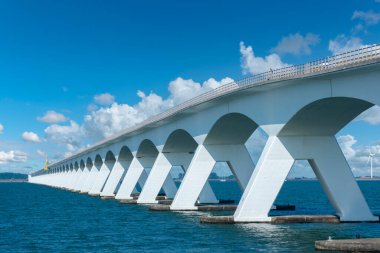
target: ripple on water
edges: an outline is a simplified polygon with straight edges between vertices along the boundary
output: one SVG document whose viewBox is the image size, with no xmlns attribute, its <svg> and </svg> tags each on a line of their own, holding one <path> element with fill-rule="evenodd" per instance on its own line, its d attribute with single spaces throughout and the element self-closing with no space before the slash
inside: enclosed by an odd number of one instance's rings
<svg viewBox="0 0 380 253">
<path fill-rule="evenodd" d="M 285 224 L 281 225 L 259 224 L 212 225 L 199 223 L 199 217 L 206 214 L 198 212 L 149 212 L 145 206 L 120 204 L 116 201 L 106 201 L 83 194 L 69 192 L 43 186 L 21 183 L 0 184 L 0 252 L 168 252 L 237 252 L 241 251 L 264 252 L 313 252 L 314 240 L 325 239 L 329 236 L 336 238 L 351 238 L 360 233 L 363 237 L 380 237 L 379 224 L 372 223 L 350 224 Z M 317 182 L 286 182 L 276 202 L 282 204 L 295 204 L 297 208 L 296 213 L 334 213 Z M 372 210 L 380 214 L 380 182 L 358 182 L 365 195 Z M 219 197 L 226 199 L 238 199 L 242 193 L 228 182 L 221 183 L 211 182 Z"/>
</svg>

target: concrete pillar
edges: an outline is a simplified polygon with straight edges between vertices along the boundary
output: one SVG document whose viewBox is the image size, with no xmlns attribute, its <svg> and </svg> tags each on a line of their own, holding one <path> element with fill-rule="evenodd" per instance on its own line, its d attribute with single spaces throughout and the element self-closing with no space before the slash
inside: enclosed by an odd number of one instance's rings
<svg viewBox="0 0 380 253">
<path fill-rule="evenodd" d="M 74 188 L 75 191 L 79 191 L 83 188 L 82 187 L 87 179 L 90 172 L 88 168 L 87 167 L 83 167 L 85 168 L 82 168 L 82 172 L 79 178 L 76 182 L 73 188 Z"/>
<path fill-rule="evenodd" d="M 59 187 L 62 188 L 65 186 L 65 183 L 67 179 L 68 173 L 68 171 L 64 170 L 61 174 L 61 176 L 59 182 Z"/>
<path fill-rule="evenodd" d="M 377 221 L 380 219 L 374 216 L 370 210 L 364 197 L 355 179 L 343 153 L 334 136 L 329 136 L 323 137 L 310 138 L 298 140 L 298 142 L 304 142 L 306 146 L 310 147 L 313 159 L 308 160 L 321 184 L 330 202 L 334 208 L 341 221 Z"/>
<path fill-rule="evenodd" d="M 104 162 L 103 162 L 96 177 L 92 186 L 89 192 L 89 195 L 95 196 L 99 196 L 100 195 L 104 185 L 110 173 L 109 164 L 110 163 Z"/>
<path fill-rule="evenodd" d="M 156 198 L 161 188 L 164 187 L 165 183 L 175 183 L 171 176 L 170 171 L 173 166 L 181 166 L 185 172 L 187 171 L 191 161 L 193 157 L 193 154 L 185 153 L 160 153 L 157 158 L 148 177 L 147 181 L 138 199 L 138 203 L 157 203 Z M 210 185 L 207 181 L 205 186 L 200 194 L 200 199 L 205 203 L 217 203 L 218 201 L 215 196 Z M 168 198 L 174 198 L 177 191 L 176 184 L 175 187 L 170 187 L 176 191 L 169 194 L 165 192 Z"/>
<path fill-rule="evenodd" d="M 144 168 L 138 158 L 134 157 L 125 175 L 121 185 L 115 197 L 115 199 L 132 199 L 131 195 L 140 177 L 144 170 Z"/>
<path fill-rule="evenodd" d="M 88 193 L 91 189 L 94 183 L 98 173 L 99 173 L 99 171 L 94 164 L 91 168 L 89 174 L 80 191 L 82 193 Z"/>
<path fill-rule="evenodd" d="M 268 214 L 293 164 L 295 159 L 308 160 L 312 167 L 331 203 L 342 221 L 373 221 L 379 219 L 373 216 L 354 178 L 350 168 L 334 136 L 300 136 L 282 137 L 270 136 L 267 142 L 255 169 L 244 192 L 234 216 L 235 222 L 251 222 L 270 221 L 271 219 Z"/>
<path fill-rule="evenodd" d="M 172 168 L 172 164 L 168 159 L 166 154 L 160 152 L 157 157 L 151 170 L 139 196 L 137 203 L 157 203 L 156 198 L 161 188 L 164 184 L 168 176 L 170 177 L 170 169 Z M 170 192 L 170 195 L 175 195 L 175 193 Z M 165 183 L 169 184 L 171 179 L 170 181 Z M 174 184 L 175 189 L 176 191 L 176 187 Z"/>
<path fill-rule="evenodd" d="M 294 163 L 294 159 L 277 136 L 270 136 L 268 139 L 260 158 L 239 203 L 238 207 L 234 215 L 234 220 L 238 222 L 261 221 L 270 221 L 268 214 L 290 170 Z"/>
<path fill-rule="evenodd" d="M 81 171 L 78 167 L 77 169 L 73 169 L 70 173 L 71 173 L 71 177 L 70 175 L 69 179 L 66 184 L 66 188 L 70 190 L 73 190 L 73 186 L 78 178 Z"/>
<path fill-rule="evenodd" d="M 115 196 L 115 191 L 123 175 L 124 175 L 125 169 L 129 167 L 130 162 L 122 161 L 116 161 L 113 167 L 105 185 L 100 195 L 101 196 Z"/>
<path fill-rule="evenodd" d="M 81 168 L 77 168 L 77 169 L 69 186 L 67 187 L 71 190 L 75 190 L 75 186 L 78 181 L 80 178 L 82 174 L 82 170 Z"/>
<path fill-rule="evenodd" d="M 198 147 L 178 191 L 171 206 L 171 210 L 196 210 L 195 204 L 198 198 L 200 203 L 216 203 L 218 202 L 210 186 L 207 181 L 210 174 L 217 161 L 226 161 L 229 165 L 243 191 L 246 186 L 255 166 L 245 146 L 243 145 L 208 145 Z"/>
<path fill-rule="evenodd" d="M 196 150 L 193 158 L 185 175 L 183 180 L 171 205 L 170 210 L 196 210 L 195 204 L 216 162 L 205 146 L 199 145 Z"/>
</svg>

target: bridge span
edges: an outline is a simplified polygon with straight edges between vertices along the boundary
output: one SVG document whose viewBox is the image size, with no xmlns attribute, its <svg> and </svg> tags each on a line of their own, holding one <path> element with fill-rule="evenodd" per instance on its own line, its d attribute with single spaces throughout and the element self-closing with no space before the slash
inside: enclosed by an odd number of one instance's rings
<svg viewBox="0 0 380 253">
<path fill-rule="evenodd" d="M 170 210 L 196 210 L 196 203 L 218 203 L 217 199 L 207 180 L 216 162 L 227 162 L 244 193 L 234 214 L 234 222 L 259 222 L 272 220 L 268 214 L 295 160 L 308 160 L 330 202 L 341 221 L 374 221 L 379 219 L 372 214 L 335 137 L 336 133 L 361 113 L 374 105 L 380 105 L 380 46 L 374 45 L 301 65 L 274 70 L 224 85 L 181 104 L 80 152 L 50 165 L 48 171 L 40 170 L 28 176 L 30 182 L 96 195 L 131 200 L 138 184 L 142 189 L 136 203 L 147 204 L 157 203 L 156 198 L 162 188 L 168 198 L 173 199 Z M 256 165 L 253 161 L 245 144 L 254 131 L 260 128 L 269 136 Z M 182 166 L 185 175 L 178 189 L 169 172 L 173 166 Z"/>
</svg>

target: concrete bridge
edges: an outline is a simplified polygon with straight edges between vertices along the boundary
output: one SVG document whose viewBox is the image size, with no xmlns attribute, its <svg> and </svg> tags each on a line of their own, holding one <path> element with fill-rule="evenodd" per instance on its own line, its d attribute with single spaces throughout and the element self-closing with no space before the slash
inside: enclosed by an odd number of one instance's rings
<svg viewBox="0 0 380 253">
<path fill-rule="evenodd" d="M 137 184 L 142 187 L 137 202 L 143 204 L 157 203 L 156 198 L 162 188 L 168 198 L 173 198 L 170 210 L 196 210 L 195 203 L 215 203 L 219 202 L 207 180 L 216 162 L 227 162 L 244 193 L 234 214 L 234 222 L 258 222 L 271 220 L 268 214 L 295 160 L 308 160 L 336 213 L 342 221 L 374 221 L 379 219 L 372 214 L 335 137 L 336 133 L 361 113 L 374 105 L 380 105 L 380 46 L 371 46 L 335 56 L 304 64 L 271 71 L 228 84 L 201 95 L 147 120 L 117 135 L 107 139 L 72 156 L 50 165 L 47 171 L 42 170 L 29 175 L 29 182 L 63 188 L 88 194 L 113 197 L 117 199 L 131 199 Z M 258 127 L 269 136 L 258 162 L 254 164 L 245 145 L 246 141 Z M 173 166 L 181 166 L 186 174 L 178 190 L 169 172 Z"/>
</svg>

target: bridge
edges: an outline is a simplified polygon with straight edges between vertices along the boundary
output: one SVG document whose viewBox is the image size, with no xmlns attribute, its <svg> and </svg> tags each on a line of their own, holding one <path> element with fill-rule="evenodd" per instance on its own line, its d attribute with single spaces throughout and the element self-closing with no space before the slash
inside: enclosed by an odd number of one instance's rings
<svg viewBox="0 0 380 253">
<path fill-rule="evenodd" d="M 272 219 L 268 214 L 288 174 L 296 160 L 308 160 L 314 172 L 337 215 L 341 221 L 379 221 L 378 217 L 373 215 L 335 138 L 336 133 L 361 113 L 374 105 L 380 105 L 380 46 L 374 45 L 300 65 L 273 70 L 221 86 L 172 108 L 60 161 L 50 164 L 48 170 L 41 170 L 29 175 L 29 182 L 67 189 L 96 196 L 113 197 L 119 200 L 132 199 L 138 184 L 142 188 L 137 200 L 141 205 L 157 203 L 156 198 L 162 188 L 168 199 L 173 199 L 169 210 L 196 210 L 196 203 L 219 203 L 207 179 L 216 162 L 227 162 L 243 193 L 233 217 L 235 222 L 266 222 Z M 254 164 L 244 143 L 258 127 L 269 136 L 256 165 Z M 173 166 L 182 166 L 185 175 L 178 189 L 169 172 Z"/>
</svg>

